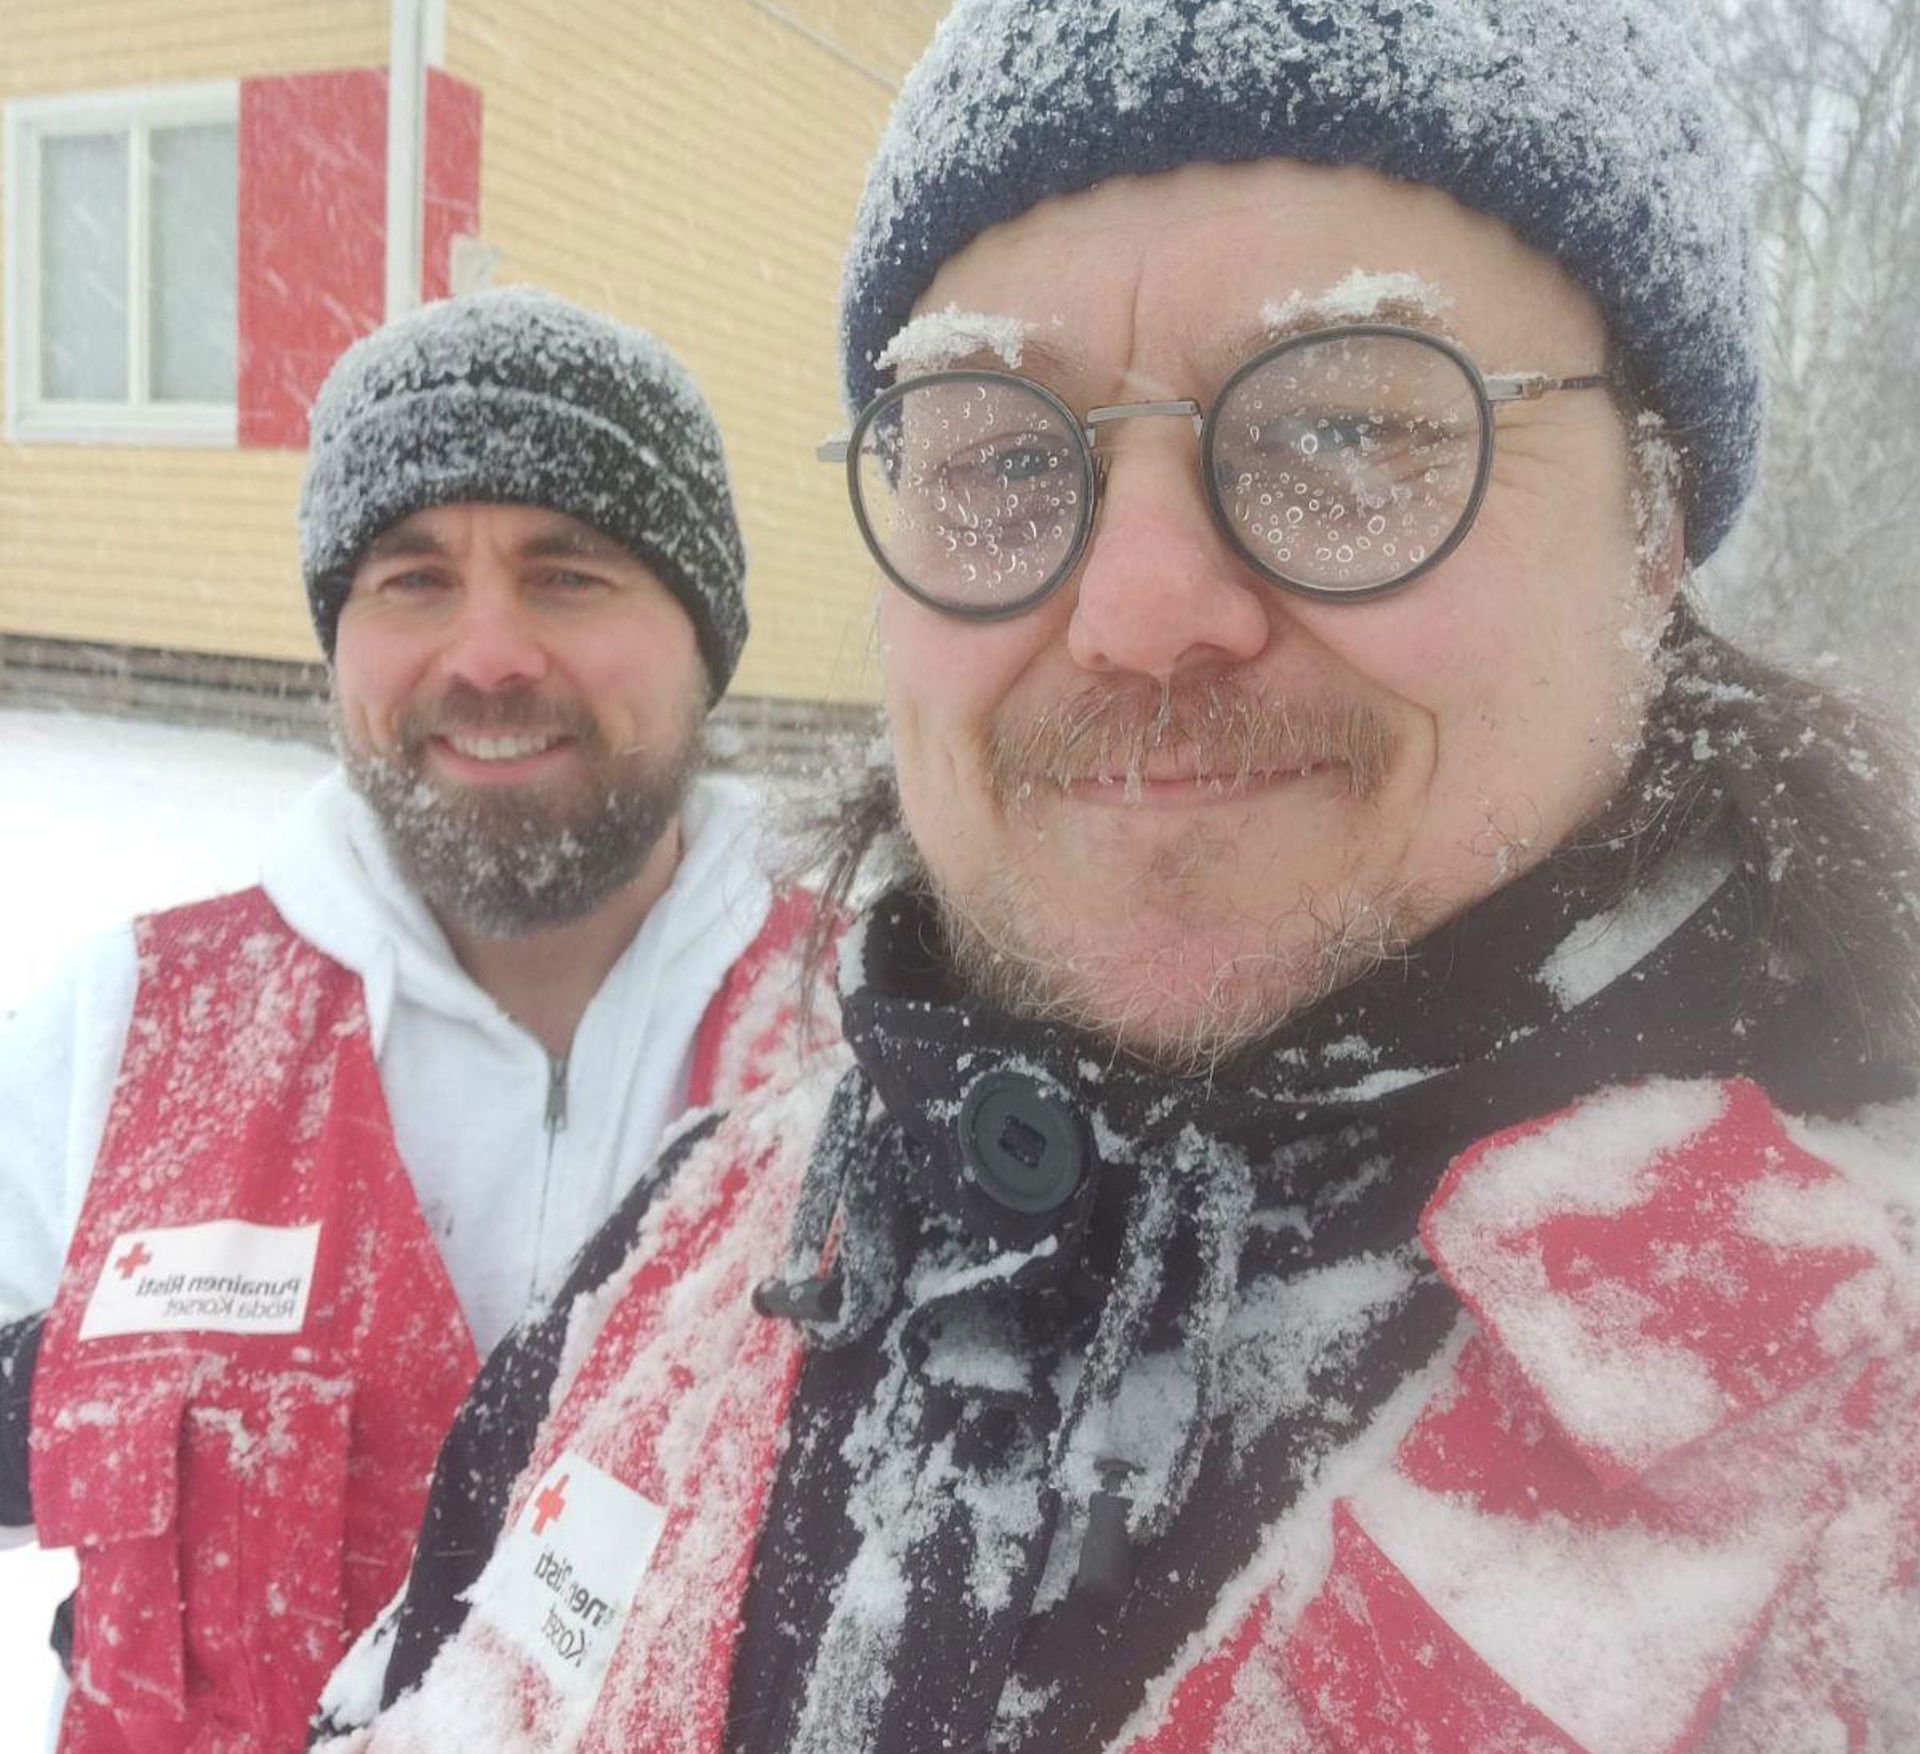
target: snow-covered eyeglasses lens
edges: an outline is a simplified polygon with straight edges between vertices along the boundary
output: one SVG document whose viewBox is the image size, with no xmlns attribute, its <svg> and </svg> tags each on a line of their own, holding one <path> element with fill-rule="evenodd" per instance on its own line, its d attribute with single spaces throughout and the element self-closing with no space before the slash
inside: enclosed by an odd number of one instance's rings
<svg viewBox="0 0 1920 1754">
<path fill-rule="evenodd" d="M 1456 345 L 1424 331 L 1387 323 L 1312 329 L 1262 350 L 1229 376 L 1210 408 L 1187 400 L 1098 406 L 1079 417 L 1049 388 L 1015 374 L 984 370 L 940 371 L 907 379 L 882 392 L 859 415 L 848 438 L 820 447 L 823 460 L 844 461 L 856 521 L 882 569 L 902 590 L 939 611 L 970 619 L 1001 619 L 1035 606 L 1071 575 L 1091 537 L 1103 479 L 1098 435 L 1111 422 L 1151 415 L 1188 418 L 1198 432 L 1201 485 L 1219 529 L 1250 566 L 1277 585 L 1319 599 L 1355 600 L 1399 588 L 1437 564 L 1465 538 L 1479 508 L 1491 469 L 1495 406 L 1556 391 L 1608 387 L 1612 376 L 1484 375 Z"/>
</svg>

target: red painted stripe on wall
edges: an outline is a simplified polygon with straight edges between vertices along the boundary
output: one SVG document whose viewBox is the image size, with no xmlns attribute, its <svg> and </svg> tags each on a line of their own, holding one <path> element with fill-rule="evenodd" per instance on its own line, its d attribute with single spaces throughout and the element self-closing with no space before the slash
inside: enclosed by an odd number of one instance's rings
<svg viewBox="0 0 1920 1754">
<path fill-rule="evenodd" d="M 327 370 L 347 345 L 379 324 L 383 309 L 387 76 L 383 68 L 243 80 L 239 124 L 239 442 L 244 446 L 305 446 L 308 408 Z"/>
<path fill-rule="evenodd" d="M 382 320 L 385 292 L 387 71 L 373 68 L 242 81 L 239 132 L 238 372 L 239 443 L 256 447 L 305 447 L 311 400 L 340 352 Z M 444 298 L 450 290 L 452 239 L 478 232 L 482 101 L 479 88 L 429 68 L 426 87 L 421 297 Z"/>
</svg>

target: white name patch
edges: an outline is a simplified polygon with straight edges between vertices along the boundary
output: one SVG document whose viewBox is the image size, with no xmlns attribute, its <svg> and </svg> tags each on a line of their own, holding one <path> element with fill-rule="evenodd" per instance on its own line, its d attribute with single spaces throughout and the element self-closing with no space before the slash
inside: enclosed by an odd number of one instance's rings
<svg viewBox="0 0 1920 1754">
<path fill-rule="evenodd" d="M 497 1548 L 469 1597 L 477 1614 L 536 1664 L 579 1720 L 591 1709 L 630 1607 L 650 1563 L 665 1522 L 665 1510 L 569 1450 L 548 1470 Z"/>
<path fill-rule="evenodd" d="M 211 1331 L 245 1334 L 292 1334 L 302 1330 L 312 1284 L 321 1226 L 271 1227 L 238 1220 L 218 1220 L 196 1225 L 125 1232 L 116 1239 L 82 1318 L 81 1340 L 143 1333 Z"/>
</svg>

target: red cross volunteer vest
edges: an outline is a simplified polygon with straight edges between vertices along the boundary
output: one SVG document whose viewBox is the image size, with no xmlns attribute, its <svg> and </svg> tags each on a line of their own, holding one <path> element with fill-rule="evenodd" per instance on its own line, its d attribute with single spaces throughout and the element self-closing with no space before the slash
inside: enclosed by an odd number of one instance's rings
<svg viewBox="0 0 1920 1754">
<path fill-rule="evenodd" d="M 32 1490 L 40 1540 L 77 1548 L 80 1574 L 62 1754 L 278 1754 L 302 1747 L 308 1715 L 333 1664 L 404 1579 L 435 1449 L 478 1365 L 467 1326 L 400 1159 L 372 1055 L 359 979 L 295 936 L 257 889 L 138 921 L 139 990 L 104 1140 L 44 1333 L 33 1395 Z"/>
<path fill-rule="evenodd" d="M 80 1580 L 63 1754 L 293 1754 L 334 1664 L 404 1580 L 436 1450 L 478 1365 L 467 1326 L 397 1150 L 370 1046 L 360 979 L 299 938 L 258 888 L 138 921 L 139 990 L 108 1126 L 41 1345 L 33 1401 L 32 1488 L 39 1539 L 79 1550 Z M 783 895 L 707 1007 L 693 1044 L 688 1095 L 693 1106 L 732 1102 L 798 1058 L 797 972 L 815 902 L 797 890 Z M 823 1017 L 811 1043 L 833 1039 Z"/>
</svg>

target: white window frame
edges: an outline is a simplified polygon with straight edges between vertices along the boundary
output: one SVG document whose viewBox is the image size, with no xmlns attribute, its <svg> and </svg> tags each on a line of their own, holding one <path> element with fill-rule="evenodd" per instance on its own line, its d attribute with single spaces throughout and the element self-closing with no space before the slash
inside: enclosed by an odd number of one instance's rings
<svg viewBox="0 0 1920 1754">
<path fill-rule="evenodd" d="M 5 370 L 7 435 L 17 441 L 233 446 L 237 443 L 238 416 L 236 403 L 147 402 L 150 286 L 148 203 L 151 134 L 156 128 L 239 122 L 239 81 L 226 80 L 14 99 L 4 111 L 5 207 Z M 129 180 L 129 402 L 47 401 L 40 392 L 41 356 L 41 143 L 50 137 L 125 131 Z"/>
</svg>

